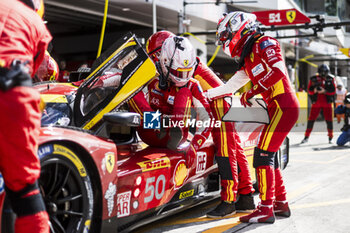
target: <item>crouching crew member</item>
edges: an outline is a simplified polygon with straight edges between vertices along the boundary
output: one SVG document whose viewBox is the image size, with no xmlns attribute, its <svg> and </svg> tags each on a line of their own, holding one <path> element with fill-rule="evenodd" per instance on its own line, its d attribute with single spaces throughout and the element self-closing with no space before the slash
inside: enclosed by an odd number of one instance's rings
<svg viewBox="0 0 350 233">
<path fill-rule="evenodd" d="M 338 137 L 337 142 L 336 142 L 338 146 L 343 146 L 348 142 L 350 141 L 350 94 L 347 94 L 345 97 L 344 101 L 344 105 L 339 105 L 335 110 L 335 114 L 342 114 L 345 116 L 344 121 L 344 125 L 341 130 L 342 132 L 340 136 Z"/>
</svg>

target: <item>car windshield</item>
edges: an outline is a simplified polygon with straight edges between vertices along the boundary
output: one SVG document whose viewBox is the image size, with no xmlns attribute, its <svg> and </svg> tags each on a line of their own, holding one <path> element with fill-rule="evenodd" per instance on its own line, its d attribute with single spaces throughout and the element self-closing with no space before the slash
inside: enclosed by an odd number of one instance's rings
<svg viewBox="0 0 350 233">
<path fill-rule="evenodd" d="M 92 110 L 96 108 L 103 102 L 108 98 L 116 93 L 116 90 L 120 87 L 122 74 L 125 67 L 134 60 L 137 56 L 137 52 L 132 48 L 134 47 L 129 47 L 119 54 L 117 59 L 107 67 L 103 73 L 87 86 L 82 94 L 82 100 L 80 103 L 80 110 L 83 116 L 89 114 Z"/>
</svg>

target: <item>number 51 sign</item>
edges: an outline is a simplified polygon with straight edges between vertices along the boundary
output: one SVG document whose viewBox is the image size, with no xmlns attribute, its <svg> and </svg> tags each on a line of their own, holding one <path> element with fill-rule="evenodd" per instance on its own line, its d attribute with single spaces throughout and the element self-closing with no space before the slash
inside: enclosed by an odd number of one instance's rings
<svg viewBox="0 0 350 233">
<path fill-rule="evenodd" d="M 293 9 L 277 10 L 261 11 L 251 12 L 257 16 L 257 20 L 261 22 L 263 24 L 267 26 L 274 25 L 286 25 L 295 24 L 310 23 L 310 19 L 299 11 L 294 8 Z"/>
</svg>

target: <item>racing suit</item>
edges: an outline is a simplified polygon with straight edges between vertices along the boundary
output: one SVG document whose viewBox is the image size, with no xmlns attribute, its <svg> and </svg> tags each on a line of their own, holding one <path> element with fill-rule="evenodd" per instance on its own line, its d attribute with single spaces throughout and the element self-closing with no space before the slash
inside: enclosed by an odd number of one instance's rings
<svg viewBox="0 0 350 233">
<path fill-rule="evenodd" d="M 25 232 L 36 233 L 49 232 L 48 218 L 43 201 L 36 183 L 40 175 L 40 162 L 36 152 L 37 150 L 41 115 L 39 107 L 40 99 L 39 93 L 30 87 L 22 86 L 18 86 L 6 91 L 0 90 L 0 109 L 5 114 L 0 114 L 0 170 L 4 178 L 6 187 L 6 193 L 11 203 L 12 208 L 17 215 L 15 226 L 15 233 Z M 28 61 L 29 74 L 35 73 L 43 58 L 46 49 L 51 37 L 42 20 L 34 11 L 22 3 L 16 0 L 1 0 L 0 5 L 0 63 L 1 67 L 10 69 L 12 63 L 16 59 L 22 62 Z"/>
<path fill-rule="evenodd" d="M 270 119 L 270 123 L 264 127 L 260 135 L 258 144 L 254 151 L 254 158 L 253 165 L 256 169 L 260 196 L 263 205 L 272 205 L 274 200 L 279 201 L 286 201 L 286 192 L 276 156 L 279 148 L 297 120 L 299 113 L 299 105 L 295 94 L 290 84 L 278 41 L 273 38 L 264 35 L 254 42 L 250 54 L 244 58 L 244 65 L 224 86 L 213 89 L 211 93 L 218 97 L 228 95 L 242 86 L 236 83 L 244 83 L 241 81 L 249 78 L 253 84 L 253 88 L 242 94 L 241 101 L 248 102 L 254 95 L 261 94 L 267 105 L 267 109 Z"/>
<path fill-rule="evenodd" d="M 329 75 L 325 78 L 318 75 L 311 77 L 308 86 L 308 92 L 312 100 L 312 104 L 309 117 L 308 119 L 307 128 L 305 132 L 305 136 L 307 139 L 310 135 L 313 128 L 314 123 L 318 116 L 322 108 L 327 127 L 329 140 L 333 138 L 333 105 L 336 86 L 335 82 L 333 77 Z M 323 88 L 325 91 L 325 93 L 317 93 L 317 88 Z"/>
<path fill-rule="evenodd" d="M 214 142 L 217 148 L 217 152 L 216 157 L 221 178 L 221 199 L 225 201 L 235 201 L 237 192 L 242 195 L 253 193 L 254 191 L 249 170 L 249 166 L 245 155 L 243 149 L 240 144 L 241 143 L 240 138 L 236 130 L 233 122 L 222 122 L 221 127 L 219 128 L 214 128 L 212 132 Z M 198 64 L 194 73 L 194 78 L 199 81 L 200 84 L 204 91 L 223 85 L 223 82 L 216 76 L 212 70 L 211 70 L 197 58 Z M 216 120 L 221 120 L 230 107 L 228 103 L 221 98 L 209 102 L 212 111 Z M 237 172 L 238 174 L 238 181 L 237 178 Z M 238 164 L 238 170 L 237 167 L 237 162 Z"/>
<path fill-rule="evenodd" d="M 167 90 L 162 90 L 158 87 L 159 79 L 152 80 L 148 87 L 149 101 L 146 100 L 143 92 L 138 93 L 134 98 L 129 101 L 129 105 L 131 110 L 140 114 L 141 115 L 142 123 L 145 119 L 143 113 L 146 112 L 159 110 L 162 114 L 168 117 L 169 122 L 184 122 L 185 124 L 179 127 L 174 126 L 167 128 L 163 131 L 148 129 L 140 129 L 138 132 L 145 143 L 152 146 L 166 146 L 171 149 L 176 149 L 178 145 L 179 145 L 187 140 L 188 132 L 188 126 L 186 123 L 191 116 L 191 107 L 194 106 L 200 120 L 204 121 L 214 119 L 212 112 L 199 84 L 196 80 L 191 78 L 187 84 L 183 87 L 168 86 Z M 189 155 L 186 161 L 191 168 L 194 164 L 194 157 L 193 153 L 199 149 L 204 143 L 212 131 L 213 125 L 209 123 L 209 127 L 198 128 L 191 142 L 189 150 L 193 150 L 190 157 Z M 177 128 L 181 131 L 180 135 L 172 135 L 172 128 Z M 174 136 L 178 138 L 173 141 Z"/>
</svg>

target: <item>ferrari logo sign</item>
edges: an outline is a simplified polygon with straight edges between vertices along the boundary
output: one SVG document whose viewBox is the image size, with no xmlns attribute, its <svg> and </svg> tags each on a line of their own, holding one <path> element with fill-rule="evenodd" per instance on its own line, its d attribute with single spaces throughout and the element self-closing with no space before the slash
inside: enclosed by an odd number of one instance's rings
<svg viewBox="0 0 350 233">
<path fill-rule="evenodd" d="M 296 11 L 294 10 L 290 10 L 286 12 L 286 17 L 289 23 L 293 23 L 296 18 Z"/>
<path fill-rule="evenodd" d="M 184 65 L 184 66 L 188 66 L 189 62 L 190 61 L 186 59 L 186 60 L 183 61 Z"/>
<path fill-rule="evenodd" d="M 106 164 L 106 168 L 108 172 L 108 173 L 112 173 L 113 170 L 115 165 L 115 156 L 113 152 L 109 152 L 105 154 Z"/>
<path fill-rule="evenodd" d="M 261 11 L 251 12 L 256 15 L 258 21 L 267 26 L 274 25 L 278 26 L 282 25 L 299 24 L 310 23 L 311 21 L 308 17 L 296 9 L 294 7 L 293 9 L 275 10 Z"/>
</svg>

